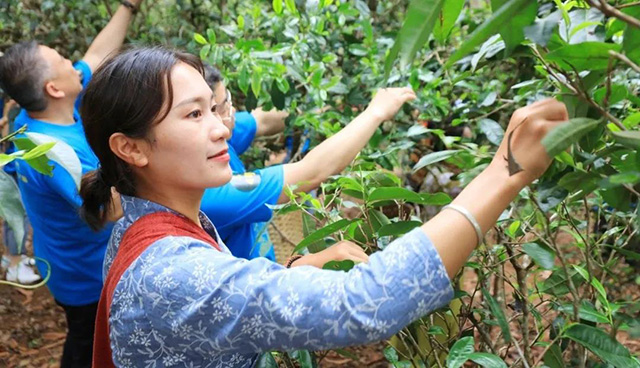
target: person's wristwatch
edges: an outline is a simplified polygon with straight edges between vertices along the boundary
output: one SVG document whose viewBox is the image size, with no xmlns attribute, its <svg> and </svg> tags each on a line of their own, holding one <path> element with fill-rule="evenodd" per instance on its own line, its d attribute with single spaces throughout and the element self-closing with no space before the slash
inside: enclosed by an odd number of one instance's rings
<svg viewBox="0 0 640 368">
<path fill-rule="evenodd" d="M 120 0 L 120 3 L 131 11 L 134 15 L 138 12 L 138 8 L 134 4 L 127 0 Z"/>
</svg>

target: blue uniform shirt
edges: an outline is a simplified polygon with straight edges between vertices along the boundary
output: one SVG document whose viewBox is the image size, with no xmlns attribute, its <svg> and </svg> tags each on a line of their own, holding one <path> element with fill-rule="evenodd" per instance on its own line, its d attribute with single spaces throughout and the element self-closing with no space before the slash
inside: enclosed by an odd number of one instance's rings
<svg viewBox="0 0 640 368">
<path fill-rule="evenodd" d="M 234 256 L 249 259 L 265 256 L 275 262 L 275 254 L 267 232 L 267 223 L 272 215 L 272 211 L 267 205 L 276 204 L 284 185 L 284 179 L 282 166 L 273 166 L 247 174 L 244 166 L 239 156 L 249 147 L 255 136 L 256 130 L 256 121 L 250 113 L 246 112 L 236 113 L 236 125 L 229 143 L 230 164 L 234 177 L 231 182 L 221 187 L 207 189 L 204 194 L 201 209 L 214 223 L 222 239 Z"/>
<path fill-rule="evenodd" d="M 105 252 L 112 228 L 111 226 L 97 233 L 91 230 L 78 214 L 78 209 L 82 203 L 76 186 L 70 174 L 62 167 L 51 162 L 54 168 L 52 177 L 38 173 L 23 161 L 16 161 L 19 186 L 23 202 L 34 231 L 33 240 L 35 255 L 47 260 L 51 266 L 51 275 L 47 285 L 55 299 L 66 305 L 78 306 L 93 303 L 99 300 L 102 287 L 101 271 Z M 72 147 L 80 160 L 83 174 L 96 169 L 99 162 L 86 140 L 82 122 L 76 109 L 74 114 L 75 124 L 66 126 L 56 125 L 33 119 L 23 109 L 15 120 L 16 129 L 26 124 L 28 132 L 35 132 L 48 135 L 62 140 Z M 83 72 L 83 87 L 87 84 L 91 76 L 91 71 L 87 64 L 81 61 L 74 66 Z M 49 268 L 38 260 L 37 265 L 41 275 L 46 276 Z"/>
</svg>

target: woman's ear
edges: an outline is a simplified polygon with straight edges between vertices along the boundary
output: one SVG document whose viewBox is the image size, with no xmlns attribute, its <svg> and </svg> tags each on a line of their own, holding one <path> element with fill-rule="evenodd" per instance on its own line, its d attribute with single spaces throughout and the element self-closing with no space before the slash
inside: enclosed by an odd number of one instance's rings
<svg viewBox="0 0 640 368">
<path fill-rule="evenodd" d="M 148 152 L 150 151 L 149 143 L 143 139 L 136 139 L 128 137 L 121 133 L 113 133 L 109 139 L 109 147 L 114 154 L 127 163 L 136 167 L 145 167 L 148 163 Z"/>
</svg>

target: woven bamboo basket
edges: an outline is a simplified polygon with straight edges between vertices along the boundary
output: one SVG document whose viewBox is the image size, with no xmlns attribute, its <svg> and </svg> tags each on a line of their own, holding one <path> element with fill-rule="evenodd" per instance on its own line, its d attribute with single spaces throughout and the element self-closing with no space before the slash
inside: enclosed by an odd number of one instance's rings
<svg viewBox="0 0 640 368">
<path fill-rule="evenodd" d="M 283 265 L 291 255 L 296 245 L 304 239 L 303 232 L 302 212 L 297 211 L 279 215 L 275 214 L 268 227 L 269 236 L 274 245 L 274 248 L 277 262 Z"/>
</svg>

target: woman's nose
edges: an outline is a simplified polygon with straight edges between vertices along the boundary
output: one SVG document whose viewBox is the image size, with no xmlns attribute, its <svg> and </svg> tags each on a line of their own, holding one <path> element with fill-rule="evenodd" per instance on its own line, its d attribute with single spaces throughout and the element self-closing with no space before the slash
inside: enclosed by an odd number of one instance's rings
<svg viewBox="0 0 640 368">
<path fill-rule="evenodd" d="M 229 128 L 224 124 L 219 116 L 220 115 L 214 114 L 214 117 L 215 121 L 213 126 L 211 130 L 212 139 L 215 140 L 223 139 L 227 140 L 230 139 L 231 134 Z"/>
</svg>

